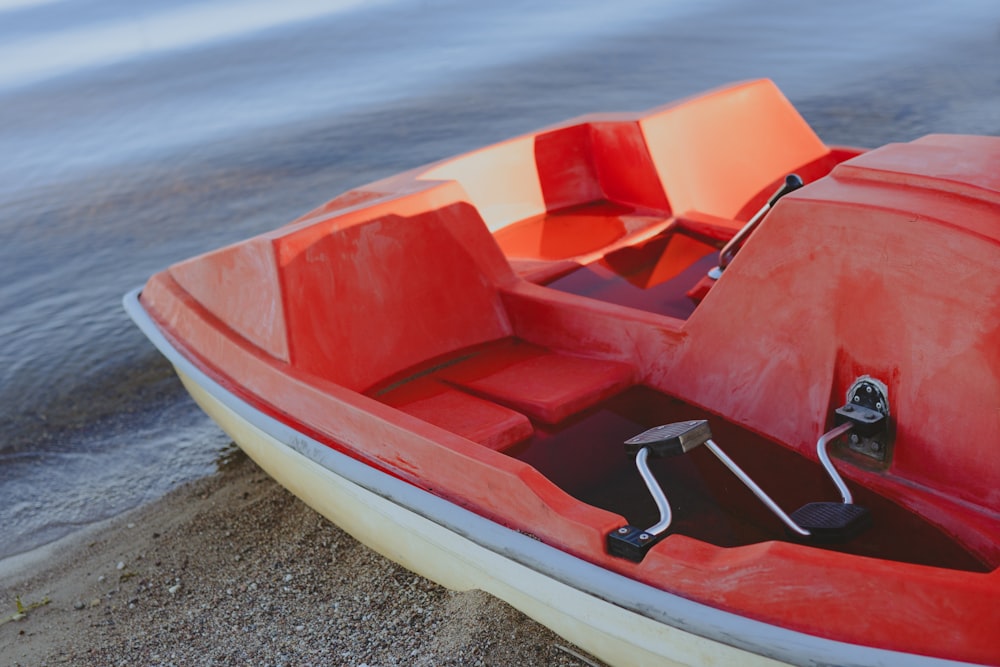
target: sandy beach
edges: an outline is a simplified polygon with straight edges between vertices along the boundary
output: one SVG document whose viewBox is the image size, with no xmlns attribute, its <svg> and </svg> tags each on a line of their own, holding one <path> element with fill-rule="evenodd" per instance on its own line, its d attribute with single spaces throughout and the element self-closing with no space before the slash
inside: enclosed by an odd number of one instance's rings
<svg viewBox="0 0 1000 667">
<path fill-rule="evenodd" d="M 354 540 L 284 490 L 239 451 L 228 457 L 217 474 L 183 486 L 162 499 L 69 538 L 29 558 L 10 559 L 0 566 L 0 664 L 15 666 L 59 665 L 441 665 L 582 665 L 599 663 L 504 603 L 478 591 L 452 592 L 397 566 Z M 18 598 L 26 611 L 16 620 Z"/>
</svg>

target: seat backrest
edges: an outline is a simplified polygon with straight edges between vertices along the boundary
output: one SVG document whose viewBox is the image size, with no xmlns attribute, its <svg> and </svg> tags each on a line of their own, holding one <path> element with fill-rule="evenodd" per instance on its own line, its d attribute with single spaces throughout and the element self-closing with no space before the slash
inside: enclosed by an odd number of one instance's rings
<svg viewBox="0 0 1000 667">
<path fill-rule="evenodd" d="M 453 180 L 461 186 L 486 221 L 490 230 L 497 231 L 512 223 L 551 211 L 604 200 L 645 208 L 666 211 L 668 207 L 645 144 L 636 113 L 585 116 L 537 133 L 515 138 L 439 163 L 420 175 L 421 179 Z"/>
<path fill-rule="evenodd" d="M 349 224 L 313 224 L 280 239 L 281 275 L 292 365 L 359 391 L 401 370 L 452 351 L 510 335 L 511 328 L 496 286 L 514 275 L 478 213 L 470 204 L 461 201 L 406 216 L 390 213 Z"/>
<path fill-rule="evenodd" d="M 672 210 L 678 214 L 696 211 L 734 220 L 748 203 L 764 190 L 792 171 L 827 154 L 829 150 L 774 84 L 768 80 L 758 80 L 729 87 L 666 107 L 640 121 L 655 166 Z"/>
</svg>

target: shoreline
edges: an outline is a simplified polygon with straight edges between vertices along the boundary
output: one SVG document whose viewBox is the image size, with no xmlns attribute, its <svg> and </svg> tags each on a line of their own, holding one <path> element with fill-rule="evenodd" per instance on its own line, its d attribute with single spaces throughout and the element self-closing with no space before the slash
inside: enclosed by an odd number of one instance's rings
<svg viewBox="0 0 1000 667">
<path fill-rule="evenodd" d="M 35 550 L 0 561 L 0 664 L 16 666 L 66 664 L 102 665 L 273 664 L 304 665 L 598 665 L 567 642 L 499 600 L 479 591 L 452 592 L 404 569 L 357 542 L 282 488 L 240 451 L 223 463 L 216 474 L 185 484 L 164 497 Z M 21 619 L 4 621 L 17 612 L 16 597 L 28 609 Z"/>
</svg>

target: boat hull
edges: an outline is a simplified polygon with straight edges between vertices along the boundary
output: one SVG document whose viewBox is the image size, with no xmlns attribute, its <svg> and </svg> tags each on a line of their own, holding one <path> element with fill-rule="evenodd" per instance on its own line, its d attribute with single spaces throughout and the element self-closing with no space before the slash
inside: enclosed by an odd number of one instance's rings
<svg viewBox="0 0 1000 667">
<path fill-rule="evenodd" d="M 610 664 L 624 666 L 734 664 L 747 665 L 808 664 L 868 665 L 953 665 L 958 663 L 833 641 L 772 626 L 674 596 L 592 565 L 459 507 L 334 450 L 263 413 L 230 392 L 186 359 L 160 332 L 140 305 L 138 289 L 124 298 L 127 312 L 169 361 L 191 397 L 264 471 L 313 509 L 370 548 L 410 570 L 453 590 L 481 590 L 501 599 L 589 653 Z"/>
<path fill-rule="evenodd" d="M 896 664 L 949 659 L 1000 665 L 1000 461 L 992 444 L 1000 440 L 997 273 L 1000 244 L 1000 138 L 936 135 L 866 151 L 825 145 L 771 81 L 744 82 L 643 113 L 590 115 L 347 191 L 287 225 L 168 267 L 127 299 L 127 308 L 214 418 L 276 479 L 361 540 L 404 565 L 452 588 L 488 590 L 613 664 L 748 662 L 739 652 L 800 664 Z M 619 445 L 650 429 L 695 420 L 710 422 L 714 441 L 683 455 L 632 461 Z M 780 507 L 837 509 L 806 531 Z M 830 502 L 835 482 L 845 503 Z"/>
</svg>

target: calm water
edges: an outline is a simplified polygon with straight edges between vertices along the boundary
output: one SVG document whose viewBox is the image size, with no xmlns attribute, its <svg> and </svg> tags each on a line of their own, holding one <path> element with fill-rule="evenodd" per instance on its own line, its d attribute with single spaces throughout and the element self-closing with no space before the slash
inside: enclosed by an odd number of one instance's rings
<svg viewBox="0 0 1000 667">
<path fill-rule="evenodd" d="M 119 305 L 121 295 L 169 263 L 279 225 L 352 186 L 590 111 L 641 109 L 733 81 L 753 77 L 773 77 L 827 142 L 871 146 L 934 132 L 1000 134 L 1000 5 L 994 0 L 961 0 L 915 8 L 912 0 L 748 3 L 735 0 L 492 2 L 445 0 L 328 1 L 204 0 L 0 0 L 0 498 L 0 557 L 28 549 L 158 496 L 182 481 L 210 472 L 228 441 L 189 401 L 163 361 L 127 320 Z"/>
</svg>

